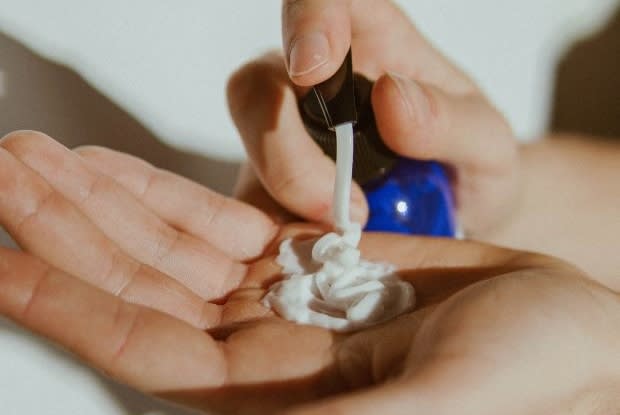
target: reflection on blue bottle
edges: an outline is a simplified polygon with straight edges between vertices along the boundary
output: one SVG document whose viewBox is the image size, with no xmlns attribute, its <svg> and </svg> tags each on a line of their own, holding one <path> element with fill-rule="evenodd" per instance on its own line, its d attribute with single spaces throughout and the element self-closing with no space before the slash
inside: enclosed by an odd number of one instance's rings
<svg viewBox="0 0 620 415">
<path fill-rule="evenodd" d="M 401 158 L 388 174 L 362 186 L 369 204 L 369 220 L 364 230 L 453 237 L 456 231 L 454 200 L 448 176 L 445 167 L 435 161 L 421 161 Z"/>
</svg>

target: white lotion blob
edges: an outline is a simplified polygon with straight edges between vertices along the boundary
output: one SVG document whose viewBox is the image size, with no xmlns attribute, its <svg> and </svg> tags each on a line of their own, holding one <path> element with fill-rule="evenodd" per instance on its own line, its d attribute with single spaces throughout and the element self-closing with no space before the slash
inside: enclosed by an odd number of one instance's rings
<svg viewBox="0 0 620 415">
<path fill-rule="evenodd" d="M 348 228 L 350 223 L 349 213 L 350 211 L 350 203 L 352 180 L 354 149 L 354 136 L 353 125 L 349 122 L 335 127 L 337 144 L 336 165 L 336 172 L 333 199 L 333 215 L 335 224 L 338 229 L 343 230 Z"/>
<path fill-rule="evenodd" d="M 263 300 L 264 304 L 272 308 L 283 318 L 303 324 L 315 325 L 338 331 L 350 331 L 366 327 L 386 321 L 413 308 L 415 304 L 415 293 L 412 285 L 399 279 L 392 265 L 369 262 L 360 258 L 360 252 L 356 247 L 362 234 L 359 228 L 353 226 L 342 235 L 330 232 L 317 240 L 295 241 L 289 238 L 281 243 L 277 263 L 283 267 L 284 280 L 273 285 Z"/>
<path fill-rule="evenodd" d="M 263 300 L 264 305 L 272 308 L 283 318 L 300 323 L 314 325 L 340 331 L 349 331 L 384 322 L 415 307 L 415 295 L 413 286 L 399 279 L 392 265 L 369 262 L 360 258 L 360 252 L 357 247 L 361 237 L 360 225 L 350 223 L 349 216 L 354 144 L 353 126 L 349 122 L 336 126 L 337 146 L 337 162 L 333 201 L 334 220 L 339 233 L 328 233 L 317 240 L 299 241 L 288 239 L 281 243 L 277 263 L 283 267 L 284 280 L 273 285 Z"/>
</svg>

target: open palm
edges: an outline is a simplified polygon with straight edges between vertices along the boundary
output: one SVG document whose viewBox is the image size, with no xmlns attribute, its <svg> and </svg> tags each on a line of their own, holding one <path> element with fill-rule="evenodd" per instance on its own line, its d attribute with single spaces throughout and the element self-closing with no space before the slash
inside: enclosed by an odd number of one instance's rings
<svg viewBox="0 0 620 415">
<path fill-rule="evenodd" d="M 308 237 L 324 231 L 312 225 L 277 226 L 261 212 L 129 156 L 100 148 L 84 148 L 71 152 L 48 137 L 37 133 L 16 133 L 2 140 L 0 151 L 0 221 L 26 252 L 0 250 L 0 313 L 62 345 L 112 377 L 145 392 L 198 408 L 234 413 L 268 413 L 393 380 L 355 399 L 354 406 L 376 394 L 387 397 L 345 413 L 400 413 L 392 395 L 406 386 L 411 405 L 436 413 L 449 413 L 450 399 L 431 399 L 442 391 L 467 404 L 467 388 L 453 383 L 456 377 L 467 376 L 475 390 L 483 390 L 494 378 L 496 365 L 503 365 L 502 376 L 524 376 L 523 368 L 540 365 L 588 374 L 599 362 L 567 367 L 553 335 L 536 344 L 532 362 L 524 366 L 525 348 L 550 326 L 573 351 L 609 323 L 609 317 L 596 303 L 618 307 L 615 295 L 583 279 L 575 269 L 552 259 L 473 243 L 376 234 L 363 237 L 362 250 L 367 258 L 392 262 L 417 288 L 418 311 L 366 331 L 346 335 L 283 321 L 259 303 L 266 287 L 280 276 L 273 255 L 282 237 Z M 579 382 L 557 384 L 559 398 L 593 379 L 584 375 Z M 357 395 L 344 394 L 345 399 L 324 403 L 337 409 Z M 471 406 L 466 413 L 497 413 L 497 405 L 484 412 Z M 497 391 L 508 400 L 514 390 L 508 385 Z M 545 400 L 546 394 L 527 389 L 532 399 Z M 508 364 L 516 352 L 521 365 Z M 548 352 L 556 353 L 557 359 L 548 360 Z M 472 365 L 482 369 L 478 378 Z M 542 322 L 536 312 L 549 318 Z"/>
</svg>

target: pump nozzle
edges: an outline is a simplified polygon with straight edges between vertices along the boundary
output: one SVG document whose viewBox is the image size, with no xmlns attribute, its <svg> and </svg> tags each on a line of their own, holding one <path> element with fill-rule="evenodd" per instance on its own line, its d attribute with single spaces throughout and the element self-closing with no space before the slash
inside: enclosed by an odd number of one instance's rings
<svg viewBox="0 0 620 415">
<path fill-rule="evenodd" d="M 315 117 L 323 117 L 329 129 L 333 131 L 337 125 L 348 123 L 356 124 L 357 120 L 352 57 L 350 48 L 342 65 L 334 75 L 327 80 L 313 87 L 313 92 L 317 100 L 309 99 L 306 100 L 306 110 Z"/>
</svg>

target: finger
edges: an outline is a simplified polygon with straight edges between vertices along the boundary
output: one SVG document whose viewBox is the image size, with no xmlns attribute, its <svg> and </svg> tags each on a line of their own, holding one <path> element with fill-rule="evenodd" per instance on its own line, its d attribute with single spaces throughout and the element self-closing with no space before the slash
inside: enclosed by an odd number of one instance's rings
<svg viewBox="0 0 620 415">
<path fill-rule="evenodd" d="M 130 193 L 106 175 L 91 168 L 77 155 L 50 138 L 40 133 L 16 133 L 2 140 L 1 146 L 9 151 L 22 162 L 40 175 L 59 193 L 84 213 L 101 231 L 124 251 L 140 262 L 157 269 L 177 280 L 207 300 L 221 297 L 237 286 L 245 274 L 245 265 L 238 263 L 208 243 L 172 228 L 138 202 Z M 42 181 L 33 173 L 29 174 L 27 169 L 21 169 L 25 178 L 30 182 Z"/>
<path fill-rule="evenodd" d="M 178 175 L 158 169 L 137 157 L 101 147 L 85 146 L 73 150 L 78 154 L 91 166 L 115 180 L 133 195 L 136 199 L 166 222 L 175 228 L 211 244 L 233 258 L 239 260 L 247 260 L 259 256 L 277 232 L 277 228 L 271 219 L 261 211 L 229 198 L 224 197 L 209 189 Z M 230 232 L 234 229 L 243 229 L 244 232 Z"/>
<path fill-rule="evenodd" d="M 509 157 L 514 157 L 514 147 L 511 131 L 504 119 L 483 97 L 477 94 L 461 95 L 448 94 L 437 88 L 396 74 L 382 76 L 373 87 L 372 100 L 379 131 L 386 144 L 399 154 L 416 159 L 435 159 L 451 163 L 457 166 L 474 166 L 478 168 L 498 168 L 504 166 Z"/>
<path fill-rule="evenodd" d="M 283 44 L 287 60 L 287 68 L 292 80 L 299 85 L 311 85 L 319 83 L 334 74 L 343 61 L 351 42 L 350 3 L 346 0 L 312 0 L 308 1 L 290 0 L 284 0 L 282 10 L 282 22 Z"/>
<path fill-rule="evenodd" d="M 81 278 L 89 283 L 134 303 L 146 305 L 174 315 L 199 327 L 204 327 L 212 324 L 211 317 L 215 306 L 206 302 L 186 287 L 151 267 L 142 264 L 127 255 L 95 226 L 77 209 L 36 174 L 22 164 L 0 146 L 0 223 L 13 237 L 20 246 L 59 269 Z"/>
<path fill-rule="evenodd" d="M 472 91 L 476 88 L 473 82 L 430 44 L 416 29 L 408 16 L 391 1 L 376 0 L 353 1 L 349 0 L 291 0 L 283 2 L 283 39 L 290 77 L 298 85 L 310 86 L 328 79 L 340 67 L 350 45 L 353 49 L 354 68 L 374 80 L 388 71 L 399 72 L 411 77 L 416 76 L 423 81 L 443 87 L 452 92 Z"/>
<path fill-rule="evenodd" d="M 294 216 L 288 212 L 272 198 L 262 185 L 254 173 L 252 166 L 248 163 L 244 163 L 240 169 L 238 177 L 233 193 L 234 197 L 244 202 L 257 207 L 271 218 L 275 223 L 282 224 L 288 223 L 294 221 Z"/>
<path fill-rule="evenodd" d="M 157 391 L 222 385 L 226 374 L 224 354 L 215 341 L 201 331 L 159 312 L 131 304 L 82 282 L 23 253 L 0 248 L 0 313 L 20 324 L 62 345 L 121 382 L 146 391 Z"/>
<path fill-rule="evenodd" d="M 264 56 L 240 69 L 231 79 L 228 86 L 228 100 L 233 119 L 242 137 L 252 163 L 254 170 L 263 184 L 276 201 L 295 214 L 309 220 L 329 223 L 333 222 L 331 209 L 335 170 L 334 164 L 312 140 L 306 132 L 299 114 L 296 97 L 289 85 L 287 76 L 277 55 L 271 54 Z M 355 221 L 365 222 L 367 211 L 366 201 L 360 187 L 354 184 L 352 191 L 352 206 L 351 215 Z"/>
</svg>

